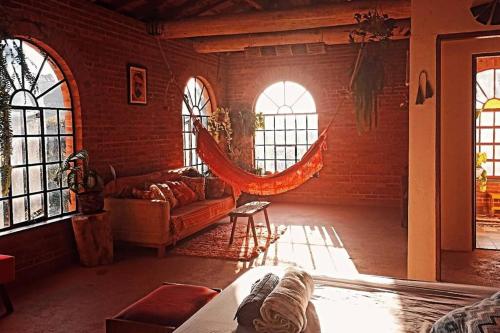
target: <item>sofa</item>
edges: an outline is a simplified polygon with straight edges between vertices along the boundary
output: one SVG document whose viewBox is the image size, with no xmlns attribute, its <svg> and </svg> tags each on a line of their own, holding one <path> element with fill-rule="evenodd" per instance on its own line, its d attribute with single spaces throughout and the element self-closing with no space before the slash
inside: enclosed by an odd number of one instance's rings
<svg viewBox="0 0 500 333">
<path fill-rule="evenodd" d="M 224 217 L 235 207 L 235 198 L 229 193 L 225 192 L 223 196 L 219 198 L 197 201 L 172 210 L 168 201 L 139 199 L 119 196 L 126 188 L 139 188 L 151 183 L 161 183 L 165 177 L 176 173 L 193 172 L 193 170 L 183 169 L 159 171 L 142 175 L 118 178 L 106 184 L 104 191 L 105 197 L 105 210 L 109 212 L 112 225 L 114 239 L 120 241 L 134 244 L 140 246 L 157 248 L 158 257 L 164 257 L 166 247 L 207 227 Z"/>
</svg>

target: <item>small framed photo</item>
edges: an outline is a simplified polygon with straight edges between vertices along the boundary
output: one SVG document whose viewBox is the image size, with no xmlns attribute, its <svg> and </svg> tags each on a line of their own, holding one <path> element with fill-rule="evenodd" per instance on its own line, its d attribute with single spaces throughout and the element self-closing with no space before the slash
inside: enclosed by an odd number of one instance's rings
<svg viewBox="0 0 500 333">
<path fill-rule="evenodd" d="M 128 100 L 129 104 L 134 104 L 147 105 L 147 69 L 141 66 L 128 64 L 127 69 L 128 67 Z"/>
</svg>

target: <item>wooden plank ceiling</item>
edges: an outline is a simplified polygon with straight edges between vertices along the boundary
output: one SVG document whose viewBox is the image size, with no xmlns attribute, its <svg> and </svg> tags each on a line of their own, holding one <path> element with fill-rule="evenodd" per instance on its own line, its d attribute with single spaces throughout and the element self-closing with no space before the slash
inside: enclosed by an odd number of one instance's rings
<svg viewBox="0 0 500 333">
<path fill-rule="evenodd" d="M 255 48 L 276 47 L 276 54 L 280 54 L 284 48 L 302 44 L 304 50 L 313 49 L 317 52 L 318 48 L 306 46 L 310 44 L 336 44 L 347 43 L 347 36 L 354 22 L 353 14 L 357 12 L 365 12 L 371 9 L 378 9 L 401 21 L 395 33 L 395 38 L 407 38 L 410 30 L 410 0 L 87 0 L 96 4 L 146 23 L 159 22 L 162 31 L 161 37 L 167 39 L 177 39 L 182 38 L 192 41 L 195 49 L 201 53 L 244 51 Z M 258 50 L 246 54 L 264 54 Z"/>
</svg>

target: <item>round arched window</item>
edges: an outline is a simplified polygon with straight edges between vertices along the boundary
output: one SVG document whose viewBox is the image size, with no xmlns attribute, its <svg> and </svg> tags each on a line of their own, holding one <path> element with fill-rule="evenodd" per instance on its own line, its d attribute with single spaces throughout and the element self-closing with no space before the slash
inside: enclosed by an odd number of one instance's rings
<svg viewBox="0 0 500 333">
<path fill-rule="evenodd" d="M 204 81 L 198 77 L 191 77 L 188 81 L 184 89 L 184 93 L 187 97 L 189 105 L 195 115 L 199 117 L 206 128 L 208 124 L 208 118 L 212 111 L 212 102 L 208 88 Z M 183 150 L 184 166 L 189 166 L 196 167 L 201 172 L 203 173 L 208 170 L 199 157 L 196 152 L 196 137 L 193 133 L 193 126 L 188 109 L 183 101 L 182 106 L 183 139 Z"/>
<path fill-rule="evenodd" d="M 307 150 L 318 138 L 318 118 L 313 97 L 304 87 L 297 83 L 289 81 L 282 81 L 273 84 L 265 89 L 258 98 L 255 107 L 255 112 L 264 114 L 264 128 L 255 130 L 255 165 L 264 172 L 279 172 L 291 166 L 301 159 Z"/>
<path fill-rule="evenodd" d="M 11 161 L 12 170 L 9 195 L 0 197 L 0 207 L 3 213 L 0 217 L 0 229 L 18 226 L 68 214 L 75 210 L 75 197 L 69 190 L 66 182 L 55 180 L 55 175 L 60 163 L 74 150 L 73 108 L 70 91 L 64 74 L 56 62 L 48 53 L 26 40 L 10 39 L 1 42 L 1 49 L 7 62 L 7 69 L 11 88 L 9 92 L 11 109 L 12 148 Z M 28 71 L 24 70 L 16 59 L 19 51 L 25 55 Z"/>
</svg>

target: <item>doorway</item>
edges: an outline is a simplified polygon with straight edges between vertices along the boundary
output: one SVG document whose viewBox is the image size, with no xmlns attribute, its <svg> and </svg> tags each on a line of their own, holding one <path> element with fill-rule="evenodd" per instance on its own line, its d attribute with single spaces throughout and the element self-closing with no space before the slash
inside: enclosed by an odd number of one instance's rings
<svg viewBox="0 0 500 333">
<path fill-rule="evenodd" d="M 481 249 L 500 250 L 500 53 L 495 54 L 482 54 L 473 56 L 474 102 L 474 108 L 475 124 L 474 128 L 475 148 L 474 154 L 475 164 L 475 218 L 474 222 L 475 238 L 475 247 Z"/>
</svg>

